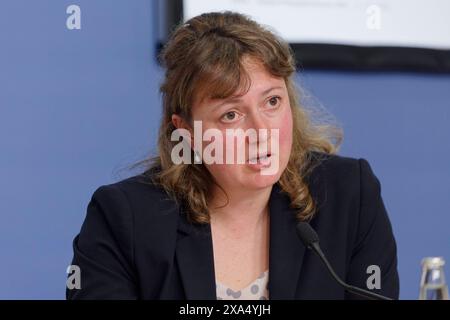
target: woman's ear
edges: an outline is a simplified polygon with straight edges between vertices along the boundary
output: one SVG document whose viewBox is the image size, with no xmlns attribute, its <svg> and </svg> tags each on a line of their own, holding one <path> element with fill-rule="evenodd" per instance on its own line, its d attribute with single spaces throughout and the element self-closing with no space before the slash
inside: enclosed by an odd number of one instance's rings
<svg viewBox="0 0 450 320">
<path fill-rule="evenodd" d="M 184 119 L 180 116 L 176 114 L 172 114 L 171 121 L 172 119 L 172 124 L 178 129 L 184 128 L 185 129 L 189 129 L 186 126 Z"/>
<path fill-rule="evenodd" d="M 189 131 L 192 136 L 194 133 L 192 128 L 188 121 L 187 121 L 181 116 L 177 114 L 172 114 L 171 121 L 172 119 L 172 124 L 174 125 L 176 129 L 185 129 Z"/>
<path fill-rule="evenodd" d="M 180 115 L 176 114 L 172 114 L 171 121 L 172 119 L 172 124 L 174 125 L 176 129 L 184 129 L 188 130 L 191 136 L 191 140 L 190 142 L 192 147 L 194 144 L 194 133 L 191 127 Z"/>
</svg>

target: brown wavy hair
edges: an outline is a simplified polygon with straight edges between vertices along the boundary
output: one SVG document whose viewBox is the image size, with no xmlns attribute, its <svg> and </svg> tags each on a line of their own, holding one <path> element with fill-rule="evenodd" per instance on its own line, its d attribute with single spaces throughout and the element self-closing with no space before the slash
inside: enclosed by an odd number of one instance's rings
<svg viewBox="0 0 450 320">
<path fill-rule="evenodd" d="M 171 159 L 171 150 L 177 142 L 171 142 L 171 133 L 176 129 L 171 121 L 172 114 L 177 114 L 184 118 L 188 123 L 192 123 L 191 112 L 192 103 L 196 97 L 228 98 L 242 86 L 249 86 L 249 78 L 244 69 L 242 62 L 244 55 L 259 60 L 272 75 L 284 78 L 287 87 L 293 119 L 293 139 L 291 155 L 287 165 L 278 182 L 284 192 L 288 194 L 291 201 L 291 206 L 296 209 L 298 220 L 309 220 L 316 210 L 316 205 L 311 195 L 305 178 L 312 169 L 312 151 L 329 154 L 337 152 L 342 139 L 342 133 L 338 126 L 313 124 L 307 110 L 300 105 L 298 91 L 295 86 L 294 79 L 296 68 L 295 60 L 289 45 L 271 31 L 242 14 L 227 11 L 201 14 L 178 26 L 163 49 L 160 56 L 161 63 L 165 70 L 165 78 L 160 88 L 163 104 L 163 112 L 158 141 L 158 155 L 150 160 L 150 167 L 145 173 L 151 172 L 152 182 L 161 186 L 178 202 L 184 205 L 189 221 L 199 223 L 209 223 L 210 219 L 208 205 L 211 186 L 216 183 L 204 164 L 174 164 Z"/>
</svg>

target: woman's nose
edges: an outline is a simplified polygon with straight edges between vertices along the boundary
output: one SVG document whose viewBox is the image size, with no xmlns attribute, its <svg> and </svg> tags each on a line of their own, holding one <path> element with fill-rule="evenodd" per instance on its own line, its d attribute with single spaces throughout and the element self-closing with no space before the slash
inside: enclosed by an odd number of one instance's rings
<svg viewBox="0 0 450 320">
<path fill-rule="evenodd" d="M 251 114 L 249 118 L 250 118 L 249 128 L 253 128 L 254 129 L 258 132 L 261 129 L 269 129 L 269 128 L 265 120 L 266 119 L 263 119 L 260 113 L 254 112 L 256 113 Z"/>
<path fill-rule="evenodd" d="M 254 129 L 256 134 L 256 139 L 258 144 L 265 143 L 267 143 L 269 136 L 270 127 L 267 122 L 260 114 L 256 113 L 251 115 L 249 121 L 247 130 L 248 129 Z"/>
</svg>

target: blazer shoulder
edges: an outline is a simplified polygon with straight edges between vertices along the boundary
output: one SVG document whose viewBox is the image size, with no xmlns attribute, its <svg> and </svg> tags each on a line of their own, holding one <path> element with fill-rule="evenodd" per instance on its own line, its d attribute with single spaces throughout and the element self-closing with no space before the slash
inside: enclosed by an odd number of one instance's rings
<svg viewBox="0 0 450 320">
<path fill-rule="evenodd" d="M 142 174 L 138 174 L 125 179 L 123 179 L 114 183 L 105 185 L 99 188 L 114 189 L 118 189 L 129 196 L 133 196 L 139 198 L 154 194 L 162 195 L 163 194 L 167 194 L 162 187 L 158 186 L 153 180 L 153 175 Z"/>
<path fill-rule="evenodd" d="M 356 179 L 363 185 L 366 183 L 379 185 L 379 179 L 376 177 L 368 160 L 364 158 L 357 158 L 334 154 L 329 154 L 317 152 L 313 152 L 311 158 L 313 159 L 311 163 L 318 163 L 314 170 L 315 170 L 319 167 L 326 172 L 327 178 L 337 182 L 348 182 Z"/>
<path fill-rule="evenodd" d="M 329 200 L 333 199 L 337 201 L 342 201 L 346 199 L 353 199 L 363 203 L 370 202 L 381 197 L 381 187 L 380 182 L 368 161 L 363 158 L 355 158 L 334 154 L 316 153 L 311 156 L 311 162 L 315 164 L 309 178 L 310 185 L 315 192 L 326 193 Z"/>
<path fill-rule="evenodd" d="M 97 188 L 92 197 L 93 200 L 104 204 L 112 208 L 124 207 L 125 206 L 129 208 L 131 212 L 135 215 L 143 214 L 152 216 L 171 211 L 175 211 L 178 205 L 176 201 L 160 186 L 153 181 L 153 173 L 149 174 L 139 174 L 119 181 L 114 183 L 103 185 Z"/>
<path fill-rule="evenodd" d="M 311 175 L 317 175 L 320 173 L 324 174 L 328 182 L 335 183 L 341 183 L 345 181 L 352 180 L 359 177 L 360 169 L 360 162 L 366 160 L 335 154 L 331 154 L 320 152 L 312 152 L 310 156 L 310 160 L 312 168 Z"/>
<path fill-rule="evenodd" d="M 336 154 L 332 154 L 328 153 L 313 151 L 310 155 L 311 162 L 314 163 L 325 166 L 330 169 L 336 169 L 340 170 L 344 169 L 348 170 L 348 169 L 358 165 L 359 158 L 357 158 Z"/>
</svg>

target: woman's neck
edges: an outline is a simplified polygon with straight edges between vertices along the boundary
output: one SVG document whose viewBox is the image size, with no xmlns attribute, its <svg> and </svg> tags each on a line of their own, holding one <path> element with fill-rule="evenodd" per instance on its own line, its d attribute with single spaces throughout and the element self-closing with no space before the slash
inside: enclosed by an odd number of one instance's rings
<svg viewBox="0 0 450 320">
<path fill-rule="evenodd" d="M 272 188 L 272 186 L 263 189 L 253 190 L 226 190 L 227 196 L 226 198 L 222 191 L 218 190 L 214 190 L 212 199 L 210 203 L 210 207 L 211 223 L 220 224 L 228 229 L 235 230 L 238 234 L 243 230 L 253 230 L 268 221 L 268 204 Z"/>
</svg>

